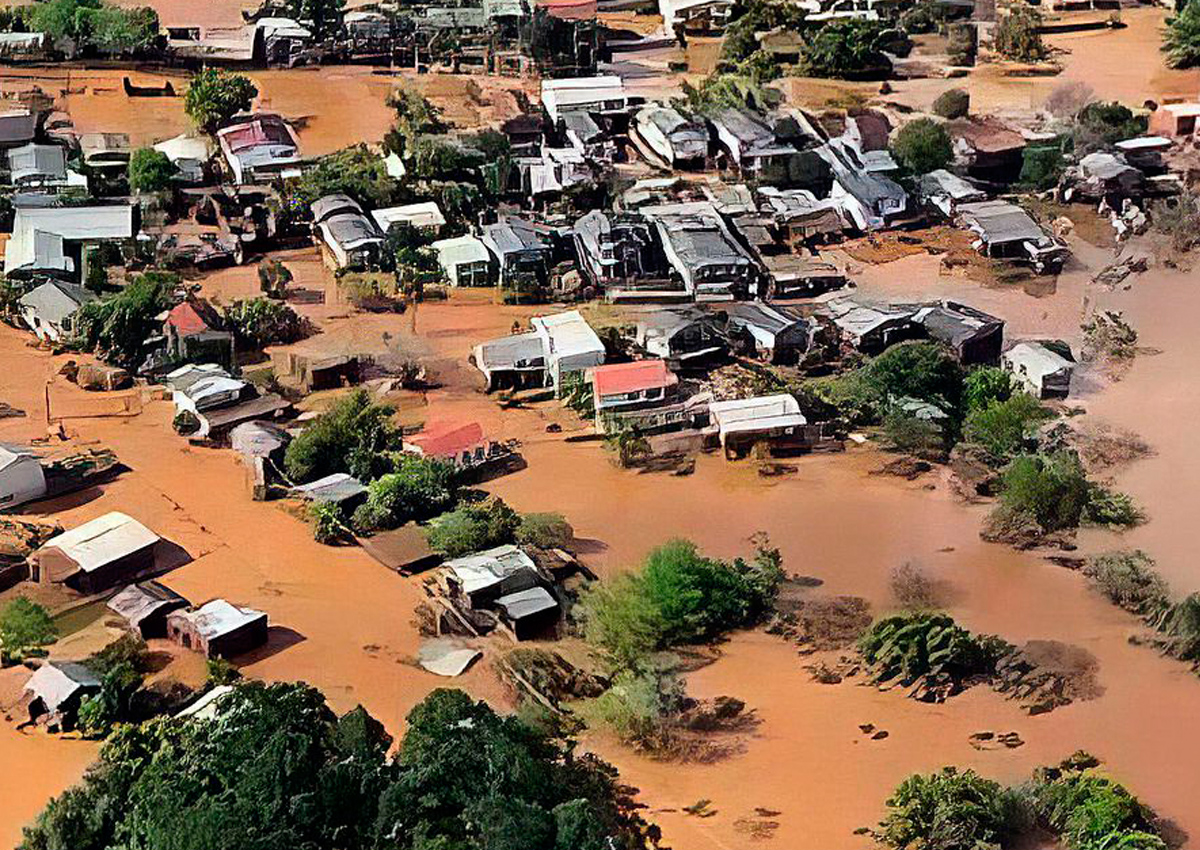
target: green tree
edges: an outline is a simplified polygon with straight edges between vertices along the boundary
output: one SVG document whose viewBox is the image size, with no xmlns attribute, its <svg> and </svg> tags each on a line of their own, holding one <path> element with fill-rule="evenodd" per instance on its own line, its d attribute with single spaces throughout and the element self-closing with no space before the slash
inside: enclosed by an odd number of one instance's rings
<svg viewBox="0 0 1200 850">
<path fill-rule="evenodd" d="M 298 21 L 304 21 L 318 41 L 335 36 L 340 32 L 343 20 L 345 0 L 287 0 L 288 17 Z"/>
<path fill-rule="evenodd" d="M 149 45 L 159 34 L 159 18 L 152 7 L 124 8 L 98 0 L 42 0 L 23 9 L 23 19 L 31 31 L 44 32 L 51 41 L 67 38 L 74 40 L 80 48 L 109 54 L 129 53 Z"/>
<path fill-rule="evenodd" d="M 172 179 L 177 172 L 176 167 L 165 153 L 151 148 L 140 148 L 132 153 L 128 167 L 128 178 L 130 189 L 134 192 L 159 192 L 170 188 Z"/>
<path fill-rule="evenodd" d="M 965 440 L 981 446 L 997 458 L 1006 459 L 1022 452 L 1038 427 L 1054 415 L 1030 395 L 1022 392 L 1002 401 L 993 400 L 981 409 L 976 409 L 967 417 L 964 428 Z"/>
<path fill-rule="evenodd" d="M 757 33 L 782 28 L 788 31 L 802 31 L 807 15 L 806 10 L 792 4 L 770 0 L 749 0 L 734 7 L 732 22 L 726 25 L 721 54 L 722 62 L 737 63 L 746 60 L 759 51 Z"/>
<path fill-rule="evenodd" d="M 1183 69 L 1200 65 L 1200 3 L 1195 0 L 1188 0 L 1175 15 L 1167 18 L 1163 34 L 1162 50 L 1166 55 L 1167 64 L 1171 67 Z"/>
<path fill-rule="evenodd" d="M 1003 473 L 1002 506 L 1013 514 L 1033 518 L 1046 532 L 1079 527 L 1091 495 L 1091 487 L 1077 458 L 1072 454 L 1061 452 L 1050 455 L 1028 455 L 1016 458 Z"/>
<path fill-rule="evenodd" d="M 236 114 L 248 110 L 259 91 L 249 77 L 215 68 L 205 68 L 193 77 L 185 95 L 184 110 L 197 127 L 209 133 L 214 132 L 226 123 Z"/>
<path fill-rule="evenodd" d="M 310 205 L 321 197 L 339 193 L 346 194 L 366 208 L 386 206 L 398 198 L 398 184 L 387 172 L 384 160 L 364 144 L 357 144 L 320 157 L 312 167 L 306 169 L 295 185 L 293 195 L 299 202 Z"/>
<path fill-rule="evenodd" d="M 953 159 L 953 147 L 951 139 L 945 127 L 932 119 L 920 118 L 906 124 L 898 131 L 892 144 L 892 152 L 899 164 L 909 172 L 915 174 L 926 174 L 932 171 L 945 168 Z"/>
<path fill-rule="evenodd" d="M 880 39 L 888 27 L 884 22 L 859 19 L 844 19 L 826 22 L 807 40 L 801 53 L 801 69 L 806 76 L 842 79 L 865 79 L 886 76 L 891 71 L 891 62 L 880 48 Z"/>
<path fill-rule="evenodd" d="M 57 628 L 47 610 L 41 605 L 23 596 L 18 596 L 9 601 L 0 612 L 0 653 L 5 661 L 19 661 L 31 650 L 54 643 L 58 636 Z"/>
<path fill-rule="evenodd" d="M 235 301 L 224 312 L 224 319 L 235 336 L 240 349 L 260 350 L 272 345 L 293 343 L 306 337 L 313 331 L 310 322 L 299 315 L 286 303 L 268 298 L 253 298 Z"/>
<path fill-rule="evenodd" d="M 559 513 L 528 513 L 521 516 L 515 535 L 517 543 L 543 549 L 568 548 L 574 539 L 574 530 L 568 521 Z"/>
<path fill-rule="evenodd" d="M 308 506 L 307 513 L 313 527 L 313 537 L 316 542 L 328 545 L 333 545 L 343 540 L 346 535 L 346 523 L 340 506 L 334 502 L 317 501 Z"/>
<path fill-rule="evenodd" d="M 76 315 L 75 342 L 83 350 L 94 353 L 108 363 L 127 368 L 135 367 L 141 364 L 146 340 L 161 329 L 157 316 L 169 306 L 171 295 L 181 279 L 176 274 L 163 272 L 147 272 L 132 278 L 124 288 L 114 295 L 84 304 Z"/>
<path fill-rule="evenodd" d="M 284 456 L 284 466 L 289 478 L 298 483 L 310 481 L 338 472 L 348 472 L 362 479 L 372 479 L 392 468 L 388 452 L 400 449 L 401 430 L 390 421 L 395 410 L 389 406 L 375 403 L 364 390 L 358 389 L 339 399 L 313 421 L 289 444 Z"/>
<path fill-rule="evenodd" d="M 1014 391 L 1014 383 L 1011 373 L 998 367 L 980 367 L 969 372 L 964 379 L 963 392 L 963 401 L 966 413 L 970 414 L 984 409 L 994 402 L 1008 401 Z"/>
<path fill-rule="evenodd" d="M 882 399 L 908 397 L 931 403 L 943 410 L 954 411 L 960 406 L 964 377 L 962 368 L 946 347 L 934 342 L 918 341 L 893 346 L 871 361 L 863 370 L 862 380 Z"/>
<path fill-rule="evenodd" d="M 1073 123 L 1073 139 L 1076 153 L 1081 154 L 1095 150 L 1108 148 L 1117 143 L 1140 135 L 1146 132 L 1148 124 L 1147 117 L 1137 116 L 1127 107 L 1115 102 L 1091 102 L 1080 110 Z"/>
<path fill-rule="evenodd" d="M 83 699 L 78 712 L 78 725 L 85 735 L 98 738 L 106 737 L 116 723 L 131 720 L 131 700 L 143 683 L 143 678 L 131 661 L 122 661 L 109 667 L 101 677 L 101 686 L 98 692 Z"/>
<path fill-rule="evenodd" d="M 368 532 L 396 528 L 411 520 L 424 520 L 442 513 L 452 507 L 457 499 L 456 471 L 452 465 L 444 461 L 401 453 L 393 462 L 392 469 L 369 484 L 366 501 L 355 510 L 352 523 L 359 531 Z"/>
<path fill-rule="evenodd" d="M 970 105 L 970 94 L 962 88 L 951 88 L 937 97 L 932 105 L 932 111 L 940 117 L 948 119 L 962 118 L 968 116 Z"/>
<path fill-rule="evenodd" d="M 426 534 L 430 547 L 448 557 L 457 557 L 516 542 L 516 535 L 521 526 L 521 518 L 515 511 L 500 499 L 494 498 L 481 503 L 464 505 L 435 519 L 428 528 Z"/>
<path fill-rule="evenodd" d="M 748 75 L 736 73 L 714 73 L 701 80 L 699 86 L 694 86 L 684 79 L 681 85 L 682 96 L 673 101 L 674 105 L 686 112 L 707 115 L 724 108 L 747 108 L 753 111 L 765 111 L 777 105 L 782 99 L 781 93 L 776 89 L 765 86 L 760 80 Z"/>
<path fill-rule="evenodd" d="M 402 87 L 389 94 L 387 105 L 395 111 L 395 123 L 384 139 L 385 148 L 403 157 L 407 156 L 417 138 L 423 135 L 444 133 L 448 128 L 442 117 L 441 111 L 425 98 L 412 88 Z"/>
<path fill-rule="evenodd" d="M 1010 6 L 1007 14 L 1000 18 L 996 25 L 994 35 L 994 48 L 1003 57 L 1017 61 L 1028 62 L 1038 61 L 1046 57 L 1047 52 L 1041 37 L 1042 16 L 1034 7 L 1024 4 Z"/>
<path fill-rule="evenodd" d="M 927 775 L 916 774 L 903 781 L 887 801 L 888 812 L 880 826 L 877 836 L 882 844 L 900 850 L 981 850 L 986 847 L 1000 847 L 1025 830 L 1023 809 L 1019 795 L 991 780 L 985 779 L 971 770 L 961 772 L 949 766 L 939 772 Z"/>
</svg>

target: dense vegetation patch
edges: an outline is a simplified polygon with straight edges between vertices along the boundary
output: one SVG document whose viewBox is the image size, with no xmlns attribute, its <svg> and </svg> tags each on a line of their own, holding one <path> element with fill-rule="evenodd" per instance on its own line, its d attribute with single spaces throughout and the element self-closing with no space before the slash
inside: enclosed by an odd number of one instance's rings
<svg viewBox="0 0 1200 850">
<path fill-rule="evenodd" d="M 99 850 L 119 846 L 135 850 L 212 850 L 216 848 L 319 848 L 425 850 L 477 847 L 492 850 L 615 850 L 642 847 L 644 826 L 617 785 L 615 769 L 591 756 L 576 756 L 572 740 L 534 729 L 515 717 L 502 716 L 458 690 L 435 690 L 408 714 L 408 729 L 394 758 L 386 757 L 392 739 L 362 707 L 338 718 L 317 691 L 303 684 L 240 684 L 220 704 L 213 720 L 165 719 L 118 727 L 81 783 L 53 800 L 24 835 L 22 850 Z"/>
</svg>

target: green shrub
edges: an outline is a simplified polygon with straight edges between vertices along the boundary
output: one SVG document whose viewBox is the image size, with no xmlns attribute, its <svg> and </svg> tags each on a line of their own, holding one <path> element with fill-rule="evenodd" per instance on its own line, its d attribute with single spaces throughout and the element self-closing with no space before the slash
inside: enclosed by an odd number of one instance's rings
<svg viewBox="0 0 1200 850">
<path fill-rule="evenodd" d="M 1060 139 L 1048 144 L 1029 144 L 1023 151 L 1022 167 L 1018 180 L 1020 185 L 1038 191 L 1044 191 L 1056 187 L 1067 165 L 1063 150 L 1063 143 Z"/>
<path fill-rule="evenodd" d="M 999 19 L 996 25 L 993 38 L 995 50 L 1003 57 L 1018 61 L 1029 62 L 1038 61 L 1046 57 L 1047 52 L 1040 33 L 1042 18 L 1041 13 L 1029 5 L 1016 5 L 1009 7 L 1009 13 Z"/>
<path fill-rule="evenodd" d="M 458 557 L 515 542 L 521 519 L 518 513 L 497 497 L 481 503 L 469 504 L 442 515 L 432 522 L 425 533 L 430 547 L 448 557 Z"/>
<path fill-rule="evenodd" d="M 200 129 L 210 133 L 215 132 L 235 115 L 249 109 L 253 100 L 258 94 L 258 89 L 248 77 L 214 68 L 207 68 L 197 73 L 192 79 L 185 94 L 184 111 Z"/>
<path fill-rule="evenodd" d="M 755 559 L 750 564 L 740 559 L 728 562 L 701 556 L 694 543 L 678 538 L 650 551 L 638 572 L 625 574 L 614 581 L 591 586 L 582 601 L 582 615 L 586 639 L 604 653 L 616 667 L 631 667 L 652 650 L 709 640 L 729 630 L 753 624 L 769 609 L 783 577 L 779 553 L 763 540 L 758 543 Z"/>
<path fill-rule="evenodd" d="M 128 179 L 131 192 L 159 192 L 170 188 L 172 178 L 178 170 L 166 154 L 152 148 L 140 148 L 132 153 L 128 166 Z"/>
<path fill-rule="evenodd" d="M 1109 526 L 1115 528 L 1129 528 L 1145 522 L 1145 514 L 1127 494 L 1116 492 L 1102 486 L 1093 485 L 1084 514 L 1086 521 L 1092 524 Z"/>
<path fill-rule="evenodd" d="M 1053 414 L 1028 393 L 1020 392 L 1002 401 L 993 400 L 984 408 L 975 410 L 968 416 L 964 426 L 964 439 L 982 447 L 994 456 L 1003 459 L 1010 458 L 1023 451 L 1039 426 L 1049 418 L 1053 418 Z"/>
<path fill-rule="evenodd" d="M 963 389 L 963 403 L 967 415 L 987 408 L 991 403 L 1008 401 L 1015 389 L 1015 383 L 1011 374 L 1006 370 L 995 367 L 979 367 L 969 372 L 965 377 Z"/>
<path fill-rule="evenodd" d="M 661 746 L 669 733 L 667 720 L 682 707 L 685 692 L 683 682 L 676 676 L 655 671 L 641 671 L 623 670 L 614 677 L 610 686 L 603 694 L 587 702 L 581 710 L 590 721 L 610 727 L 622 740 L 654 749 Z"/>
<path fill-rule="evenodd" d="M 894 449 L 921 457 L 934 457 L 944 455 L 946 450 L 947 436 L 943 428 L 935 421 L 917 418 L 901 410 L 894 410 L 885 416 L 882 423 L 883 434 Z"/>
<path fill-rule="evenodd" d="M 234 301 L 231 307 L 225 310 L 224 317 L 230 329 L 234 334 L 241 349 L 261 350 L 272 345 L 294 343 L 310 335 L 312 327 L 310 322 L 296 313 L 290 306 L 281 301 L 265 297 Z"/>
<path fill-rule="evenodd" d="M 18 596 L 9 601 L 0 612 L 0 655 L 6 663 L 20 660 L 32 650 L 54 643 L 58 636 L 58 630 L 45 607 L 23 596 Z"/>
<path fill-rule="evenodd" d="M 993 636 L 977 637 L 959 626 L 947 615 L 918 612 L 911 612 L 879 619 L 859 640 L 858 649 L 865 661 L 874 668 L 873 681 L 884 683 L 897 679 L 904 684 L 910 684 L 924 677 L 955 683 L 965 682 L 974 677 L 992 675 L 999 660 L 1012 651 L 1012 646 Z"/>
<path fill-rule="evenodd" d="M 1200 64 L 1200 3 L 1195 0 L 1187 0 L 1174 16 L 1168 18 L 1163 33 L 1163 40 L 1161 48 L 1166 55 L 1167 64 L 1174 68 L 1190 68 Z"/>
<path fill-rule="evenodd" d="M 1073 140 L 1076 154 L 1084 154 L 1095 150 L 1108 148 L 1117 143 L 1143 134 L 1147 130 L 1148 121 L 1145 117 L 1136 115 L 1127 107 L 1117 102 L 1093 102 L 1086 105 L 1075 117 L 1073 124 Z"/>
<path fill-rule="evenodd" d="M 902 850 L 980 850 L 1008 845 L 1009 841 L 1027 828 L 1028 815 L 1020 795 L 969 770 L 961 772 L 951 766 L 931 775 L 915 774 L 904 780 L 887 801 L 888 812 L 881 824 L 876 838 L 884 845 Z"/>
<path fill-rule="evenodd" d="M 161 272 L 147 272 L 132 278 L 128 284 L 116 294 L 84 304 L 77 313 L 75 319 L 75 342 L 82 350 L 93 353 L 108 363 L 125 368 L 134 368 L 141 365 L 147 339 L 161 331 L 161 324 L 156 317 L 169 306 L 172 293 L 181 280 L 178 275 Z"/>
<path fill-rule="evenodd" d="M 1120 607 L 1139 616 L 1146 616 L 1162 612 L 1169 604 L 1169 587 L 1156 570 L 1154 560 L 1142 550 L 1103 553 L 1090 557 L 1082 570 L 1092 585 Z"/>
<path fill-rule="evenodd" d="M 1168 609 L 1152 623 L 1166 640 L 1168 652 L 1174 657 L 1187 661 L 1200 662 L 1200 593 L 1192 593 Z"/>
<path fill-rule="evenodd" d="M 882 399 L 907 397 L 930 403 L 944 410 L 957 410 L 961 403 L 964 375 L 962 368 L 946 347 L 936 343 L 920 341 L 903 343 L 890 348 L 871 361 L 864 369 L 864 379 Z"/>
<path fill-rule="evenodd" d="M 1014 514 L 1030 517 L 1045 531 L 1050 532 L 1078 527 L 1083 519 L 1085 509 L 1090 501 L 1092 489 L 1077 458 L 1065 451 L 1048 455 L 1028 455 L 1016 458 L 1003 473 L 1002 506 Z"/>
<path fill-rule="evenodd" d="M 560 513 L 528 513 L 521 516 L 515 535 L 517 543 L 542 549 L 569 548 L 574 539 L 574 529 Z"/>
<path fill-rule="evenodd" d="M 1138 333 L 1124 318 L 1120 311 L 1102 311 L 1095 314 L 1081 325 L 1084 339 L 1083 356 L 1085 360 L 1105 358 L 1116 360 L 1130 360 L 1136 355 L 1138 338 Z"/>
<path fill-rule="evenodd" d="M 286 449 L 284 464 L 288 477 L 297 483 L 308 482 L 337 472 L 348 472 L 362 479 L 374 478 L 391 468 L 391 460 L 385 454 L 401 446 L 401 431 L 390 421 L 394 411 L 390 406 L 374 403 L 366 391 L 358 389 L 337 400 L 323 413 L 307 425 Z"/>
<path fill-rule="evenodd" d="M 824 24 L 807 40 L 801 54 L 801 69 L 805 76 L 847 79 L 859 79 L 875 77 L 890 72 L 891 64 L 880 48 L 880 39 L 889 27 L 884 22 L 858 19 L 830 21 Z"/>
<path fill-rule="evenodd" d="M 968 116 L 970 105 L 970 96 L 968 92 L 959 88 L 952 88 L 938 96 L 932 104 L 932 112 L 940 117 L 948 119 L 962 118 Z"/>
<path fill-rule="evenodd" d="M 892 143 L 892 152 L 899 164 L 911 174 L 924 174 L 944 168 L 953 161 L 953 146 L 949 133 L 940 123 L 928 118 L 919 118 L 904 125 L 897 133 Z"/>
<path fill-rule="evenodd" d="M 237 667 L 227 660 L 222 658 L 209 658 L 206 663 L 206 686 L 215 687 L 235 684 L 242 679 L 241 674 Z"/>
<path fill-rule="evenodd" d="M 345 523 L 340 506 L 336 503 L 317 501 L 310 504 L 307 509 L 308 518 L 312 522 L 314 540 L 319 543 L 327 545 L 332 545 L 342 540 L 345 535 Z"/>
<path fill-rule="evenodd" d="M 451 508 L 457 500 L 456 471 L 452 465 L 444 461 L 404 454 L 399 456 L 394 465 L 394 471 L 385 474 L 370 483 L 366 499 L 354 512 L 353 524 L 361 533 L 396 528 L 411 520 L 422 521 L 438 515 Z"/>
<path fill-rule="evenodd" d="M 312 167 L 306 169 L 293 188 L 293 195 L 299 202 L 309 205 L 324 196 L 340 193 L 346 194 L 366 208 L 385 206 L 397 199 L 397 183 L 387 172 L 384 160 L 364 144 L 358 144 L 319 157 Z"/>
<path fill-rule="evenodd" d="M 1121 785 L 1093 770 L 1061 770 L 1047 771 L 1031 788 L 1031 800 L 1040 820 L 1056 833 L 1067 850 L 1106 850 L 1112 848 L 1135 850 L 1166 850 L 1166 844 L 1155 833 L 1154 813 Z"/>
</svg>

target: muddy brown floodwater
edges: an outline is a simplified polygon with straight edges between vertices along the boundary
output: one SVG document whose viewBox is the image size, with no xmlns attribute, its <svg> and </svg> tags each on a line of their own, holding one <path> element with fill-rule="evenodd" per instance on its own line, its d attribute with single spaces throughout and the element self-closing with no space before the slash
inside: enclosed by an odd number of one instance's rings
<svg viewBox="0 0 1200 850">
<path fill-rule="evenodd" d="M 503 412 L 480 392 L 464 357 L 475 342 L 506 331 L 533 311 L 494 304 L 490 293 L 462 293 L 401 316 L 351 316 L 312 250 L 287 255 L 300 287 L 326 292 L 327 304 L 303 308 L 324 332 L 301 345 L 322 350 L 404 351 L 428 359 L 446 387 L 396 398 L 404 422 L 480 420 L 493 436 L 521 439 L 529 468 L 489 486 L 520 510 L 560 510 L 577 527 L 584 558 L 603 576 L 631 567 L 655 544 L 684 535 L 720 557 L 745 553 L 749 535 L 766 530 L 792 572 L 821 578 L 826 591 L 859 595 L 886 611 L 889 573 L 912 560 L 952 587 L 950 612 L 966 626 L 1017 641 L 1046 638 L 1081 647 L 1096 657 L 1103 695 L 1032 719 L 991 691 L 979 687 L 936 707 L 852 684 L 829 686 L 812 683 L 793 647 L 764 633 L 737 634 L 723 646 L 721 659 L 688 677 L 695 696 L 729 694 L 745 699 L 763 721 L 742 752 L 714 765 L 681 765 L 652 762 L 597 734 L 585 743 L 620 767 L 676 850 L 746 848 L 752 840 L 738 824 L 761 808 L 779 812 L 771 847 L 821 850 L 867 846 L 852 830 L 878 820 L 888 793 L 905 774 L 956 763 L 1008 781 L 1084 747 L 1104 759 L 1114 775 L 1193 836 L 1200 836 L 1200 734 L 1194 724 L 1200 681 L 1181 665 L 1127 643 L 1138 623 L 1088 590 L 1080 576 L 977 538 L 984 507 L 961 505 L 938 472 L 912 482 L 868 475 L 883 459 L 871 448 L 800 459 L 795 474 L 764 481 L 748 466 L 704 455 L 689 478 L 618 470 L 598 442 L 566 442 L 584 426 L 555 405 Z M 268 648 L 242 660 L 249 676 L 312 682 L 339 711 L 361 703 L 398 735 L 407 709 L 444 681 L 411 664 L 419 640 L 410 621 L 420 587 L 383 569 L 358 549 L 319 547 L 303 524 L 274 505 L 250 502 L 242 470 L 228 451 L 189 447 L 170 432 L 170 404 L 148 398 L 138 417 L 98 417 L 111 403 L 55 381 L 51 401 L 76 442 L 109 444 L 131 470 L 104 488 L 45 508 L 68 526 L 118 508 L 138 517 L 194 556 L 163 580 L 198 603 L 217 595 L 270 612 L 273 627 Z M 1007 317 L 1009 336 L 1053 334 L 1077 340 L 1080 308 L 1086 298 L 1124 309 L 1159 356 L 1140 356 L 1123 381 L 1080 396 L 1089 418 L 1139 432 L 1158 453 L 1119 472 L 1118 483 L 1144 503 L 1152 521 L 1127 536 L 1089 532 L 1081 541 L 1086 551 L 1128 544 L 1146 547 L 1181 592 L 1200 587 L 1188 527 L 1199 506 L 1200 476 L 1192 429 L 1200 414 L 1195 372 L 1200 346 L 1192 318 L 1200 312 L 1197 275 L 1156 269 L 1133 280 L 1130 291 L 1095 294 L 1086 280 L 1106 255 L 1076 240 L 1077 264 L 1036 298 L 1017 287 L 991 288 L 939 273 L 937 258 L 919 256 L 856 271 L 864 293 L 901 297 L 952 296 Z M 391 81 L 362 69 L 256 73 L 272 108 L 306 120 L 302 135 L 310 154 L 381 134 L 388 116 L 378 106 Z M 1103 95 L 1138 104 L 1144 96 L 1196 91 L 1198 76 L 1162 70 L 1155 37 L 1161 10 L 1127 11 L 1125 31 L 1054 37 L 1071 50 L 1064 79 L 1086 79 Z M 11 846 L 45 800 L 77 779 L 97 749 L 91 744 L 21 733 L 0 723 L 0 763 L 9 768 L 0 779 L 0 846 Z M 24 334 L 0 326 L 0 397 L 31 415 L 0 421 L 0 441 L 23 441 L 42 435 L 43 388 L 63 359 L 26 347 Z M 110 75 L 71 98 L 75 118 L 86 129 L 129 129 L 148 138 L 170 135 L 183 127 L 177 103 L 132 106 L 104 90 L 120 79 Z M 989 103 L 1028 108 L 1059 81 L 998 79 L 985 69 L 969 80 L 977 111 Z M 254 292 L 253 268 L 215 272 L 204 291 L 228 300 Z M 453 683 L 502 707 L 510 702 L 484 662 Z M 1026 745 L 1016 750 L 977 751 L 967 736 L 983 730 L 1019 733 Z M 950 81 L 898 83 L 897 98 L 927 102 Z M 696 819 L 681 809 L 708 798 L 715 816 Z M 868 740 L 857 727 L 865 722 L 890 732 L 885 740 Z M 4 87 L 29 83 L 27 70 L 0 75 Z M 64 89 L 64 70 L 35 70 Z M 313 99 L 308 82 L 335 79 Z M 5 706 L 20 684 L 5 679 Z M 223 4 L 208 11 L 223 16 L 239 7 Z"/>
</svg>

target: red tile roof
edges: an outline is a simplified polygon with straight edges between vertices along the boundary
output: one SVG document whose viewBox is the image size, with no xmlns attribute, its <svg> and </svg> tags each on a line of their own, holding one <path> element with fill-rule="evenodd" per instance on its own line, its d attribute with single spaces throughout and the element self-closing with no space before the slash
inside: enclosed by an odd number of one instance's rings
<svg viewBox="0 0 1200 850">
<path fill-rule="evenodd" d="M 406 439 L 408 443 L 421 449 L 424 455 L 432 457 L 453 457 L 468 449 L 472 449 L 485 441 L 483 430 L 479 423 L 474 422 L 463 425 L 445 425 L 429 429 Z"/>
<path fill-rule="evenodd" d="M 171 309 L 168 315 L 167 323 L 174 327 L 181 335 L 186 336 L 218 328 L 220 323 L 215 310 L 206 301 L 197 301 L 188 299 L 182 302 Z"/>
<path fill-rule="evenodd" d="M 674 385 L 677 381 L 676 376 L 670 372 L 665 361 L 658 359 L 651 359 L 622 364 L 615 364 L 596 367 L 593 371 L 594 392 L 599 396 L 624 394 L 657 388 L 664 388 Z"/>
</svg>

